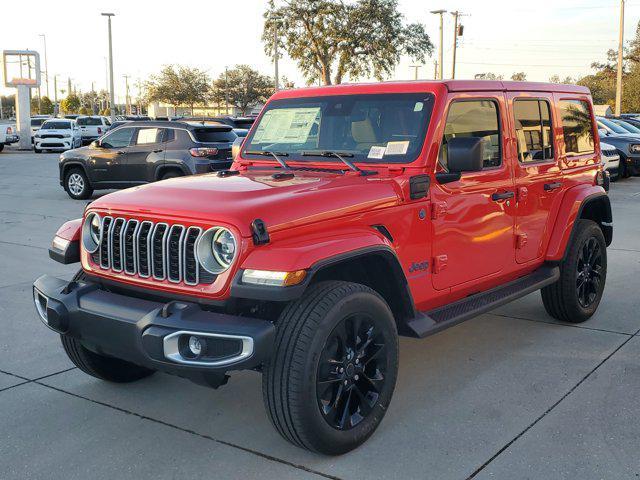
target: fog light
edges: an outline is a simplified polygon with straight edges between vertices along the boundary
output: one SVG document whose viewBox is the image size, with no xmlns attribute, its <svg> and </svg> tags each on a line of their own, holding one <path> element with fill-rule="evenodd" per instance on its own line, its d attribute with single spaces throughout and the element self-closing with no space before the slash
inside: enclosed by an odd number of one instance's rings
<svg viewBox="0 0 640 480">
<path fill-rule="evenodd" d="M 42 321 L 48 326 L 47 309 L 47 297 L 41 294 L 38 290 L 34 288 L 33 291 L 34 301 L 37 312 Z"/>
<path fill-rule="evenodd" d="M 188 341 L 188 345 L 190 353 L 195 357 L 199 356 L 202 352 L 202 345 L 201 341 L 198 337 L 194 336 L 190 336 Z"/>
</svg>

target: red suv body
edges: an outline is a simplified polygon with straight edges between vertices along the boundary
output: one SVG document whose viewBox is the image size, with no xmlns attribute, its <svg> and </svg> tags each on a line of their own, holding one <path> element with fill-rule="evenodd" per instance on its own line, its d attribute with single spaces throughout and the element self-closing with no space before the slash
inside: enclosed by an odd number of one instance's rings
<svg viewBox="0 0 640 480">
<path fill-rule="evenodd" d="M 393 391 L 397 369 L 397 334 L 423 337 L 541 288 L 545 309 L 559 320 L 579 322 L 588 319 L 599 305 L 606 277 L 606 247 L 612 240 L 612 218 L 589 90 L 583 87 L 519 82 L 448 81 L 440 82 L 394 82 L 279 91 L 266 104 L 229 171 L 170 180 L 109 194 L 89 204 L 83 218 L 68 223 L 59 230 L 49 254 L 64 263 L 80 261 L 83 269 L 72 283 L 44 276 L 34 284 L 35 304 L 44 322 L 60 334 L 69 356 L 83 371 L 108 380 L 130 381 L 160 369 L 215 386 L 226 383 L 226 371 L 245 368 L 262 370 L 265 400 L 271 420 L 285 438 L 303 447 L 325 453 L 344 453 L 366 440 L 382 419 Z"/>
</svg>

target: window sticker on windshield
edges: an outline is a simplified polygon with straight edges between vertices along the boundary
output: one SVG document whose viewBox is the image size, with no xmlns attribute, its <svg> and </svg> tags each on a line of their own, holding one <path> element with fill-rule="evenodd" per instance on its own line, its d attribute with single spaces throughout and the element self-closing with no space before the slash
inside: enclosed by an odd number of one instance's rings
<svg viewBox="0 0 640 480">
<path fill-rule="evenodd" d="M 388 142 L 386 148 L 385 155 L 402 155 L 406 154 L 410 143 L 409 141 L 391 141 L 393 142 Z"/>
<path fill-rule="evenodd" d="M 423 110 L 424 104 L 423 102 L 416 102 L 414 106 L 413 112 L 419 112 Z"/>
<path fill-rule="evenodd" d="M 382 159 L 384 155 L 386 150 L 386 146 L 371 146 L 367 158 L 378 159 Z"/>
<path fill-rule="evenodd" d="M 261 119 L 253 139 L 251 143 L 303 143 L 307 142 L 310 132 L 320 111 L 320 107 L 315 107 L 311 108 L 282 108 L 270 110 L 265 113 Z"/>
</svg>

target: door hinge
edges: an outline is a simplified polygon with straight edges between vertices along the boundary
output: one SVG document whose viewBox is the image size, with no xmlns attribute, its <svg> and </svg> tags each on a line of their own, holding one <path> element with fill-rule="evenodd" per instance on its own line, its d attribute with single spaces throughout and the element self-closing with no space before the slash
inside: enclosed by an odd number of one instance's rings
<svg viewBox="0 0 640 480">
<path fill-rule="evenodd" d="M 528 195 L 528 191 L 527 187 L 519 187 L 517 190 L 517 202 L 524 201 Z"/>
<path fill-rule="evenodd" d="M 445 215 L 447 211 L 447 204 L 444 202 L 434 202 L 432 203 L 431 212 L 431 219 L 434 220 Z"/>
<path fill-rule="evenodd" d="M 519 233 L 517 234 L 516 235 L 516 249 L 520 249 L 524 248 L 527 243 L 528 239 L 527 234 L 525 233 Z"/>
<path fill-rule="evenodd" d="M 435 274 L 439 273 L 447 267 L 448 259 L 447 255 L 440 255 L 433 258 L 432 267 L 432 272 Z"/>
</svg>

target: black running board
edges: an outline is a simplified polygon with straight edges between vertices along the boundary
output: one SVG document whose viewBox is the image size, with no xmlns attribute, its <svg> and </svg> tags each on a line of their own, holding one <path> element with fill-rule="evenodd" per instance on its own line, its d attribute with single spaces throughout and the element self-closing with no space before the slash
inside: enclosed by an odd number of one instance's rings
<svg viewBox="0 0 640 480">
<path fill-rule="evenodd" d="M 420 312 L 406 324 L 410 331 L 410 337 L 423 338 L 433 334 L 522 297 L 557 281 L 560 275 L 559 266 L 544 266 L 532 273 L 500 286 L 487 291 L 475 294 L 450 304 L 425 312 Z"/>
</svg>

